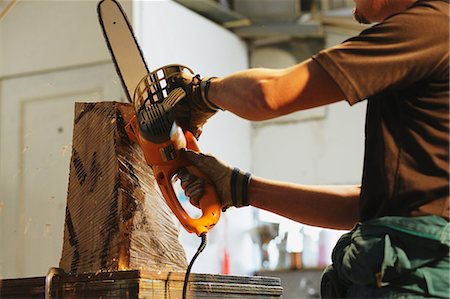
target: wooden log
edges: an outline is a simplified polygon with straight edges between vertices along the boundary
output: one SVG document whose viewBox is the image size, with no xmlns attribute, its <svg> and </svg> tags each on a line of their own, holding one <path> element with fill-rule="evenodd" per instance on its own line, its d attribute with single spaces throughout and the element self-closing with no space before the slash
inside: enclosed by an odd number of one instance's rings
<svg viewBox="0 0 450 299">
<path fill-rule="evenodd" d="M 74 275 L 65 275 L 58 277 L 52 285 L 50 293 L 53 298 L 138 298 L 159 299 L 163 298 L 182 299 L 184 273 L 175 272 L 118 271 L 120 272 L 108 272 Z M 192 273 L 190 277 L 187 294 L 187 298 L 221 298 L 234 299 L 257 298 L 263 299 L 270 298 L 281 298 L 283 291 L 279 278 L 252 276 L 242 276 L 199 274 Z M 42 298 L 44 294 L 45 278 L 41 277 L 22 279 L 9 279 L 0 284 L 0 298 Z"/>
<path fill-rule="evenodd" d="M 130 104 L 111 102 L 99 103 L 76 103 L 73 136 L 73 144 L 71 161 L 62 254 L 60 267 L 69 273 L 80 273 L 134 269 L 153 271 L 185 271 L 187 264 L 184 250 L 178 240 L 178 229 L 175 223 L 176 219 L 166 204 L 154 179 L 152 170 L 145 162 L 141 149 L 127 137 L 124 127 L 134 112 Z"/>
</svg>

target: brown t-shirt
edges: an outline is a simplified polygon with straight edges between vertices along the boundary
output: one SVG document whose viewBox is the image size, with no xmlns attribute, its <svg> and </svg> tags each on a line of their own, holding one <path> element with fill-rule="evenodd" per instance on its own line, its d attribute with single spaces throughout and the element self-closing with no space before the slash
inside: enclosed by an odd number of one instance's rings
<svg viewBox="0 0 450 299">
<path fill-rule="evenodd" d="M 337 46 L 323 51 L 313 57 L 330 75 L 337 83 L 351 105 L 368 98 L 366 121 L 365 155 L 360 202 L 360 216 L 362 221 L 382 216 L 392 215 L 403 216 L 426 215 L 440 215 L 448 219 L 449 213 L 449 6 L 448 1 L 436 0 L 421 0 L 403 12 L 392 16 Z"/>
</svg>

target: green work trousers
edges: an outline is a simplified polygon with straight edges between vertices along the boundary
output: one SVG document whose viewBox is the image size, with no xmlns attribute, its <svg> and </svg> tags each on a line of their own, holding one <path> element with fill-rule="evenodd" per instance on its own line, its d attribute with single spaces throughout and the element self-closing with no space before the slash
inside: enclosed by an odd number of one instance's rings
<svg viewBox="0 0 450 299">
<path fill-rule="evenodd" d="M 449 222 L 439 216 L 405 217 L 388 216 L 357 224 L 351 231 L 340 238 L 332 253 L 332 265 L 326 268 L 322 276 L 321 289 L 322 298 L 450 298 L 449 265 L 450 226 Z"/>
</svg>

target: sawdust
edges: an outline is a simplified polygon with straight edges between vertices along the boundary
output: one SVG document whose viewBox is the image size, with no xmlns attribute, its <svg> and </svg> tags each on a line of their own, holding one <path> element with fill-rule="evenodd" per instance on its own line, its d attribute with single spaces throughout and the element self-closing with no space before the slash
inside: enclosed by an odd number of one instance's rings
<svg viewBox="0 0 450 299">
<path fill-rule="evenodd" d="M 51 224 L 45 224 L 43 232 L 43 237 L 48 237 L 50 234 L 51 228 Z"/>
<path fill-rule="evenodd" d="M 69 145 L 64 145 L 62 148 L 61 156 L 64 157 L 65 157 L 67 152 L 68 146 Z"/>
<path fill-rule="evenodd" d="M 25 235 L 27 234 L 32 221 L 32 218 L 28 218 L 27 222 L 24 229 L 24 235 Z"/>
</svg>

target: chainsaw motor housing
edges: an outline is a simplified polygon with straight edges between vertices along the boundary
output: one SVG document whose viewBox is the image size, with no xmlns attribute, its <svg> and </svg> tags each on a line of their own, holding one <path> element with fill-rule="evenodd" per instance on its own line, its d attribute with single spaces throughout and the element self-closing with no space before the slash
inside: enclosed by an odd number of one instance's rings
<svg viewBox="0 0 450 299">
<path fill-rule="evenodd" d="M 177 128 L 175 121 L 175 116 L 172 110 L 166 110 L 162 103 L 155 103 L 148 106 L 144 106 L 137 114 L 139 130 L 143 137 L 148 140 L 152 142 L 160 144 L 170 140 L 175 133 Z"/>
</svg>

